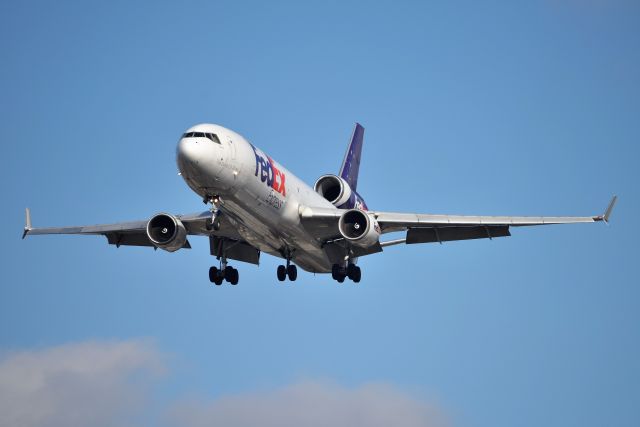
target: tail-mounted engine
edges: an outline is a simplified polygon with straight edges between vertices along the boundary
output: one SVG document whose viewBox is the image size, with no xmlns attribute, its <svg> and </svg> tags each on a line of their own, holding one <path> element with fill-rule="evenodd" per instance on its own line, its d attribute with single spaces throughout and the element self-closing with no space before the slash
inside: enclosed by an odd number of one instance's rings
<svg viewBox="0 0 640 427">
<path fill-rule="evenodd" d="M 358 209 L 351 209 L 342 214 L 339 220 L 339 230 L 342 236 L 353 244 L 363 247 L 368 247 L 378 242 L 381 231 L 379 226 L 373 215 L 364 212 Z"/>
<path fill-rule="evenodd" d="M 169 214 L 161 213 L 151 218 L 147 224 L 146 230 L 148 238 L 157 247 L 170 252 L 173 252 L 183 247 L 187 240 L 187 232 L 182 222 L 177 218 Z"/>
<path fill-rule="evenodd" d="M 348 183 L 341 177 L 329 174 L 320 177 L 316 182 L 314 186 L 315 191 L 335 206 L 341 206 L 348 202 L 352 195 L 352 191 Z"/>
</svg>

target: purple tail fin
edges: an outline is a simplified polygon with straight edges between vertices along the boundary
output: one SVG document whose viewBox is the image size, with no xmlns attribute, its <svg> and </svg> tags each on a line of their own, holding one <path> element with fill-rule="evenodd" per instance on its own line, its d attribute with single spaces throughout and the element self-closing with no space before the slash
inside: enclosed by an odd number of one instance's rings
<svg viewBox="0 0 640 427">
<path fill-rule="evenodd" d="M 359 123 L 356 123 L 352 136 L 343 161 L 340 171 L 340 175 L 349 185 L 353 191 L 356 191 L 357 185 L 360 162 L 363 143 L 364 129 Z"/>
</svg>

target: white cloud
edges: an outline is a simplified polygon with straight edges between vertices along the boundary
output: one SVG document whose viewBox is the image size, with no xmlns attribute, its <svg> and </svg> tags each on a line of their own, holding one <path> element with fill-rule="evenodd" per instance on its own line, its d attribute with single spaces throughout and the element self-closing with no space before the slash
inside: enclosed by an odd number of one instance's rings
<svg viewBox="0 0 640 427">
<path fill-rule="evenodd" d="M 435 406 L 420 398 L 385 384 L 369 384 L 351 388 L 328 382 L 305 381 L 274 390 L 225 396 L 213 399 L 207 398 L 169 402 L 161 414 L 155 414 L 150 389 L 157 375 L 164 371 L 161 354 L 148 341 L 129 341 L 77 343 L 30 351 L 16 352 L 0 358 L 0 426 L 33 427 L 84 426 L 123 426 L 156 424 L 160 421 L 168 425 L 187 427 L 219 426 L 224 427 L 313 427 L 317 426 L 350 427 L 357 425 L 407 427 L 441 426 L 446 424 L 444 416 Z"/>
<path fill-rule="evenodd" d="M 334 384 L 322 382 L 303 382 L 273 391 L 223 397 L 209 401 L 196 401 L 186 402 L 176 405 L 169 417 L 172 425 L 194 427 L 216 426 L 235 427 L 327 427 L 379 426 L 414 427 L 442 426 L 447 424 L 442 413 L 426 402 L 388 385 L 380 384 L 371 384 L 353 388 L 347 388 Z"/>
<path fill-rule="evenodd" d="M 123 342 L 91 342 L 64 345 L 40 350 L 14 353 L 0 359 L 0 425 L 29 427 L 44 426 L 71 426 L 82 425 L 101 426 L 130 424 L 144 404 L 148 379 L 162 371 L 162 365 L 159 355 L 150 343 L 143 341 L 127 341 Z"/>
</svg>

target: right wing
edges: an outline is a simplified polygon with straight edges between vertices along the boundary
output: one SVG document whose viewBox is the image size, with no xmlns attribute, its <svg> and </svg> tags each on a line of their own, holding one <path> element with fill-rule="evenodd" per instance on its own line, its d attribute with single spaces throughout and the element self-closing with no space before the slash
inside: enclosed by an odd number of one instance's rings
<svg viewBox="0 0 640 427">
<path fill-rule="evenodd" d="M 135 221 L 110 224 L 106 224 L 83 226 L 51 227 L 37 228 L 32 227 L 30 208 L 26 208 L 26 222 L 22 238 L 31 235 L 66 234 L 83 235 L 103 235 L 108 238 L 108 243 L 118 246 L 124 245 L 137 246 L 153 246 L 146 234 L 146 226 L 148 221 Z M 184 246 L 190 248 L 188 240 Z"/>
<path fill-rule="evenodd" d="M 79 226 L 33 228 L 29 208 L 26 208 L 26 222 L 22 238 L 31 235 L 66 234 L 79 235 L 104 235 L 110 244 L 118 246 L 141 246 L 156 247 L 148 238 L 146 231 L 148 220 L 144 220 L 107 224 Z M 204 235 L 246 244 L 233 226 L 224 215 L 220 215 L 221 226 L 219 231 L 211 231 L 206 229 L 206 223 L 211 217 L 209 210 L 201 213 L 174 216 L 183 223 L 188 235 Z M 181 248 L 191 248 L 188 239 Z"/>
</svg>

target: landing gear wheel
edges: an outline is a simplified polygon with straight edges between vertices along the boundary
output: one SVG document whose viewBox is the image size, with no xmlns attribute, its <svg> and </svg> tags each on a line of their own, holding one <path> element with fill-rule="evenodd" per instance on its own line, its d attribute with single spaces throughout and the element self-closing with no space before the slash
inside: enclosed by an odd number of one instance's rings
<svg viewBox="0 0 640 427">
<path fill-rule="evenodd" d="M 346 272 L 347 277 L 352 280 L 355 277 L 357 266 L 354 264 L 349 263 L 347 267 Z"/>
<path fill-rule="evenodd" d="M 216 285 L 220 286 L 224 279 L 223 275 L 223 271 L 218 269 L 218 268 L 214 266 L 209 268 L 209 280 Z"/>
<path fill-rule="evenodd" d="M 337 264 L 333 264 L 332 269 L 332 278 L 337 281 L 341 274 L 341 269 L 339 265 Z"/>
<path fill-rule="evenodd" d="M 237 285 L 239 281 L 239 274 L 238 270 L 234 268 L 232 271 L 231 277 L 230 281 L 231 285 Z"/>
<path fill-rule="evenodd" d="M 230 266 L 227 266 L 224 271 L 224 278 L 225 280 L 233 285 L 237 284 L 239 280 L 239 275 L 238 271 L 234 268 Z"/>
<path fill-rule="evenodd" d="M 359 283 L 361 279 L 361 268 L 356 266 L 355 268 L 354 275 L 350 277 L 353 282 L 355 283 Z"/>
<path fill-rule="evenodd" d="M 287 268 L 287 274 L 288 278 L 292 281 L 295 281 L 297 278 L 297 268 L 296 266 L 291 264 Z"/>
<path fill-rule="evenodd" d="M 339 282 L 337 283 L 343 283 L 345 280 L 345 276 L 343 275 L 339 275 L 341 276 L 338 276 L 336 280 Z"/>
<path fill-rule="evenodd" d="M 213 266 L 209 268 L 209 279 L 213 284 L 218 276 L 218 271 L 217 267 Z"/>
<path fill-rule="evenodd" d="M 278 280 L 282 282 L 283 281 L 286 279 L 287 275 L 287 270 L 285 266 L 283 265 L 279 265 L 277 268 L 277 276 Z"/>
</svg>

